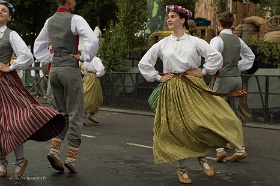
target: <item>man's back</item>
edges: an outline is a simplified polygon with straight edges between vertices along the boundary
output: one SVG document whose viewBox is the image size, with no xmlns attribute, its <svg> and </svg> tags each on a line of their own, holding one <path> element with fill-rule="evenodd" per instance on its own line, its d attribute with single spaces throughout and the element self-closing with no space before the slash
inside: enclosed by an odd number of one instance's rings
<svg viewBox="0 0 280 186">
<path fill-rule="evenodd" d="M 69 55 L 72 54 L 76 54 L 77 52 L 77 40 L 78 36 L 76 36 L 72 33 L 71 28 L 71 22 L 73 15 L 68 12 L 56 12 L 49 20 L 48 25 L 48 29 L 50 40 L 52 44 L 54 55 L 52 63 L 52 67 L 63 67 L 68 66 L 77 67 L 77 60 Z"/>
<path fill-rule="evenodd" d="M 222 38 L 224 44 L 224 48 L 222 53 L 223 59 L 223 64 L 222 69 L 219 70 L 218 76 L 238 76 L 240 75 L 240 71 L 238 69 L 238 61 L 239 63 L 241 45 L 238 37 L 232 34 L 228 34 L 222 33 L 218 36 Z"/>
</svg>

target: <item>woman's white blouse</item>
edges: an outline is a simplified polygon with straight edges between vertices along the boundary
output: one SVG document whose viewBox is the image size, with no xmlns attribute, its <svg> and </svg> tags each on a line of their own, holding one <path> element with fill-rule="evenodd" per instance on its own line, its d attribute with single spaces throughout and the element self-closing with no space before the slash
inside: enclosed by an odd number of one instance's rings
<svg viewBox="0 0 280 186">
<path fill-rule="evenodd" d="M 211 47 L 206 41 L 196 37 L 185 34 L 182 37 L 178 38 L 172 35 L 165 38 L 161 40 L 150 48 L 140 61 L 138 66 L 141 73 L 146 80 L 150 82 L 159 81 L 162 77 L 159 73 L 154 67 L 158 58 L 160 58 L 163 62 L 163 73 L 181 73 L 185 72 L 190 69 L 197 69 L 201 64 L 201 56 L 205 57 L 205 62 L 203 66 L 202 72 L 204 75 L 207 74 L 213 75 L 222 67 L 223 63 L 221 54 L 216 50 Z"/>
<path fill-rule="evenodd" d="M 10 69 L 13 70 L 21 70 L 25 69 L 31 65 L 33 62 L 34 64 L 34 59 L 30 49 L 27 46 L 23 40 L 16 31 L 12 31 L 9 36 L 9 41 L 14 52 L 17 58 L 12 62 L 14 63 L 10 65 Z M 4 34 L 4 32 L 7 28 L 7 26 L 4 26 L 0 28 L 0 38 L 2 38 Z"/>
<path fill-rule="evenodd" d="M 90 62 L 84 62 L 84 73 L 86 74 L 88 72 L 92 72 L 96 73 L 96 77 L 102 77 L 105 73 L 104 69 L 105 69 L 100 58 L 98 57 L 94 57 L 92 61 Z"/>
</svg>

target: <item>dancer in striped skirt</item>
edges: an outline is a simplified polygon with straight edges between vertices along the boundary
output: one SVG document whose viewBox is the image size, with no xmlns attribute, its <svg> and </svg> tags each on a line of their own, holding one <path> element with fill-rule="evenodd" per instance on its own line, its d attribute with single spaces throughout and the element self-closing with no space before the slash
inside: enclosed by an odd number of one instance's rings
<svg viewBox="0 0 280 186">
<path fill-rule="evenodd" d="M 207 153 L 218 147 L 224 147 L 229 141 L 241 150 L 243 144 L 242 125 L 234 113 L 225 100 L 220 97 L 211 95 L 209 87 L 205 83 L 202 77 L 207 74 L 215 74 L 222 66 L 222 57 L 220 53 L 214 49 L 205 41 L 197 37 L 191 36 L 184 33 L 183 26 L 188 27 L 187 22 L 188 18 L 193 15 L 190 11 L 180 6 L 174 5 L 170 5 L 166 7 L 167 19 L 167 25 L 172 32 L 170 36 L 166 37 L 153 45 L 143 57 L 139 63 L 139 70 L 146 80 L 150 82 L 159 81 L 162 85 L 158 99 L 158 103 L 155 112 L 153 146 L 153 151 L 155 163 L 167 163 L 178 160 L 179 168 L 177 172 L 180 182 L 185 183 L 191 183 L 192 181 L 188 175 L 186 158 L 197 157 L 202 169 L 207 176 L 214 176 L 214 171 L 212 167 L 205 158 Z M 163 75 L 162 77 L 154 67 L 158 57 L 163 61 Z M 201 64 L 200 55 L 206 59 L 201 71 L 198 69 Z"/>
<path fill-rule="evenodd" d="M 12 13 L 16 10 L 14 8 L 8 1 L 0 1 L 0 71 L 0 142 L 0 177 L 3 177 L 7 175 L 7 166 L 8 162 L 6 156 L 13 151 L 14 151 L 16 158 L 16 167 L 15 171 L 11 177 L 18 178 L 22 176 L 28 164 L 28 160 L 25 158 L 23 150 L 23 143 L 28 140 L 46 141 L 61 133 L 65 126 L 65 121 L 64 117 L 55 111 L 49 108 L 41 106 L 26 89 L 16 71 L 17 70 L 23 70 L 32 64 L 34 60 L 30 50 L 18 34 L 18 33 L 7 28 L 6 24 L 11 18 Z M 17 57 L 11 66 L 9 63 L 14 52 Z"/>
<path fill-rule="evenodd" d="M 97 113 L 100 107 L 103 102 L 102 88 L 100 82 L 100 77 L 101 77 L 105 74 L 104 67 L 100 58 L 98 57 L 94 57 L 92 61 L 89 63 L 85 62 L 80 64 L 81 68 L 81 69 L 84 73 L 83 81 L 84 97 L 84 121 L 83 124 L 87 126 L 89 125 L 85 120 L 87 118 L 91 121 L 95 123 L 100 123 L 92 116 Z"/>
</svg>

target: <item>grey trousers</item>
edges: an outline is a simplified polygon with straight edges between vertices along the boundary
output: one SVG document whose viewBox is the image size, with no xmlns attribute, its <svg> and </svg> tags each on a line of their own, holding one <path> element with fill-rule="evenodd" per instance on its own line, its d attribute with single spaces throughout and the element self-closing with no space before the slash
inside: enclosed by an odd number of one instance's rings
<svg viewBox="0 0 280 186">
<path fill-rule="evenodd" d="M 68 145 L 75 148 L 79 148 L 81 141 L 81 132 L 83 124 L 84 97 L 82 81 L 81 73 L 79 68 L 69 67 L 52 67 L 50 73 L 50 82 L 51 86 L 54 96 L 55 100 L 55 104 L 59 112 L 65 116 L 66 122 L 66 126 L 63 132 L 55 138 L 63 140 L 67 136 L 68 141 Z"/>
<path fill-rule="evenodd" d="M 51 104 L 54 109 L 57 110 L 57 107 L 56 106 L 54 97 L 52 88 L 50 82 L 50 75 L 49 77 L 47 87 L 47 100 L 49 104 Z"/>
<path fill-rule="evenodd" d="M 220 93 L 225 93 L 237 91 L 242 89 L 242 80 L 240 76 L 235 76 L 237 77 L 217 77 L 213 89 L 213 91 Z M 234 97 L 223 97 L 228 103 L 237 116 L 238 116 L 238 99 L 240 98 Z"/>
</svg>

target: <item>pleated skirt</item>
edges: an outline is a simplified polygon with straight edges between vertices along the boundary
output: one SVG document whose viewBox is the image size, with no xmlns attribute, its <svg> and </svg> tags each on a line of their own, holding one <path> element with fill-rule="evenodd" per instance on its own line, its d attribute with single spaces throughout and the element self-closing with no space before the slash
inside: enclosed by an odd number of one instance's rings
<svg viewBox="0 0 280 186">
<path fill-rule="evenodd" d="M 240 148 L 244 145 L 243 140 L 242 125 L 241 123 L 226 101 L 224 101 L 221 97 L 210 95 L 200 90 L 194 88 L 179 78 L 176 77 L 163 84 L 161 91 L 154 121 L 153 151 L 155 163 L 167 163 L 178 160 L 191 157 L 197 157 L 204 156 L 211 151 L 220 147 L 224 147 L 229 142 L 233 144 L 236 148 Z M 196 84 L 210 90 L 202 78 L 198 78 L 193 76 L 186 76 Z"/>
<path fill-rule="evenodd" d="M 14 72 L 6 73 L 0 72 L 0 118 L 0 156 L 6 156 L 11 152 L 18 146 L 28 140 L 42 141 L 46 141 L 60 134 L 63 130 L 65 126 L 65 117 L 54 110 L 50 108 L 45 107 L 39 104 L 32 96 L 24 86 L 16 71 L 12 71 Z"/>
<path fill-rule="evenodd" d="M 89 113 L 92 115 L 96 114 L 101 106 L 103 102 L 103 98 L 102 89 L 100 81 L 101 80 L 92 73 L 87 73 L 83 78 L 84 99 L 84 112 Z"/>
</svg>

